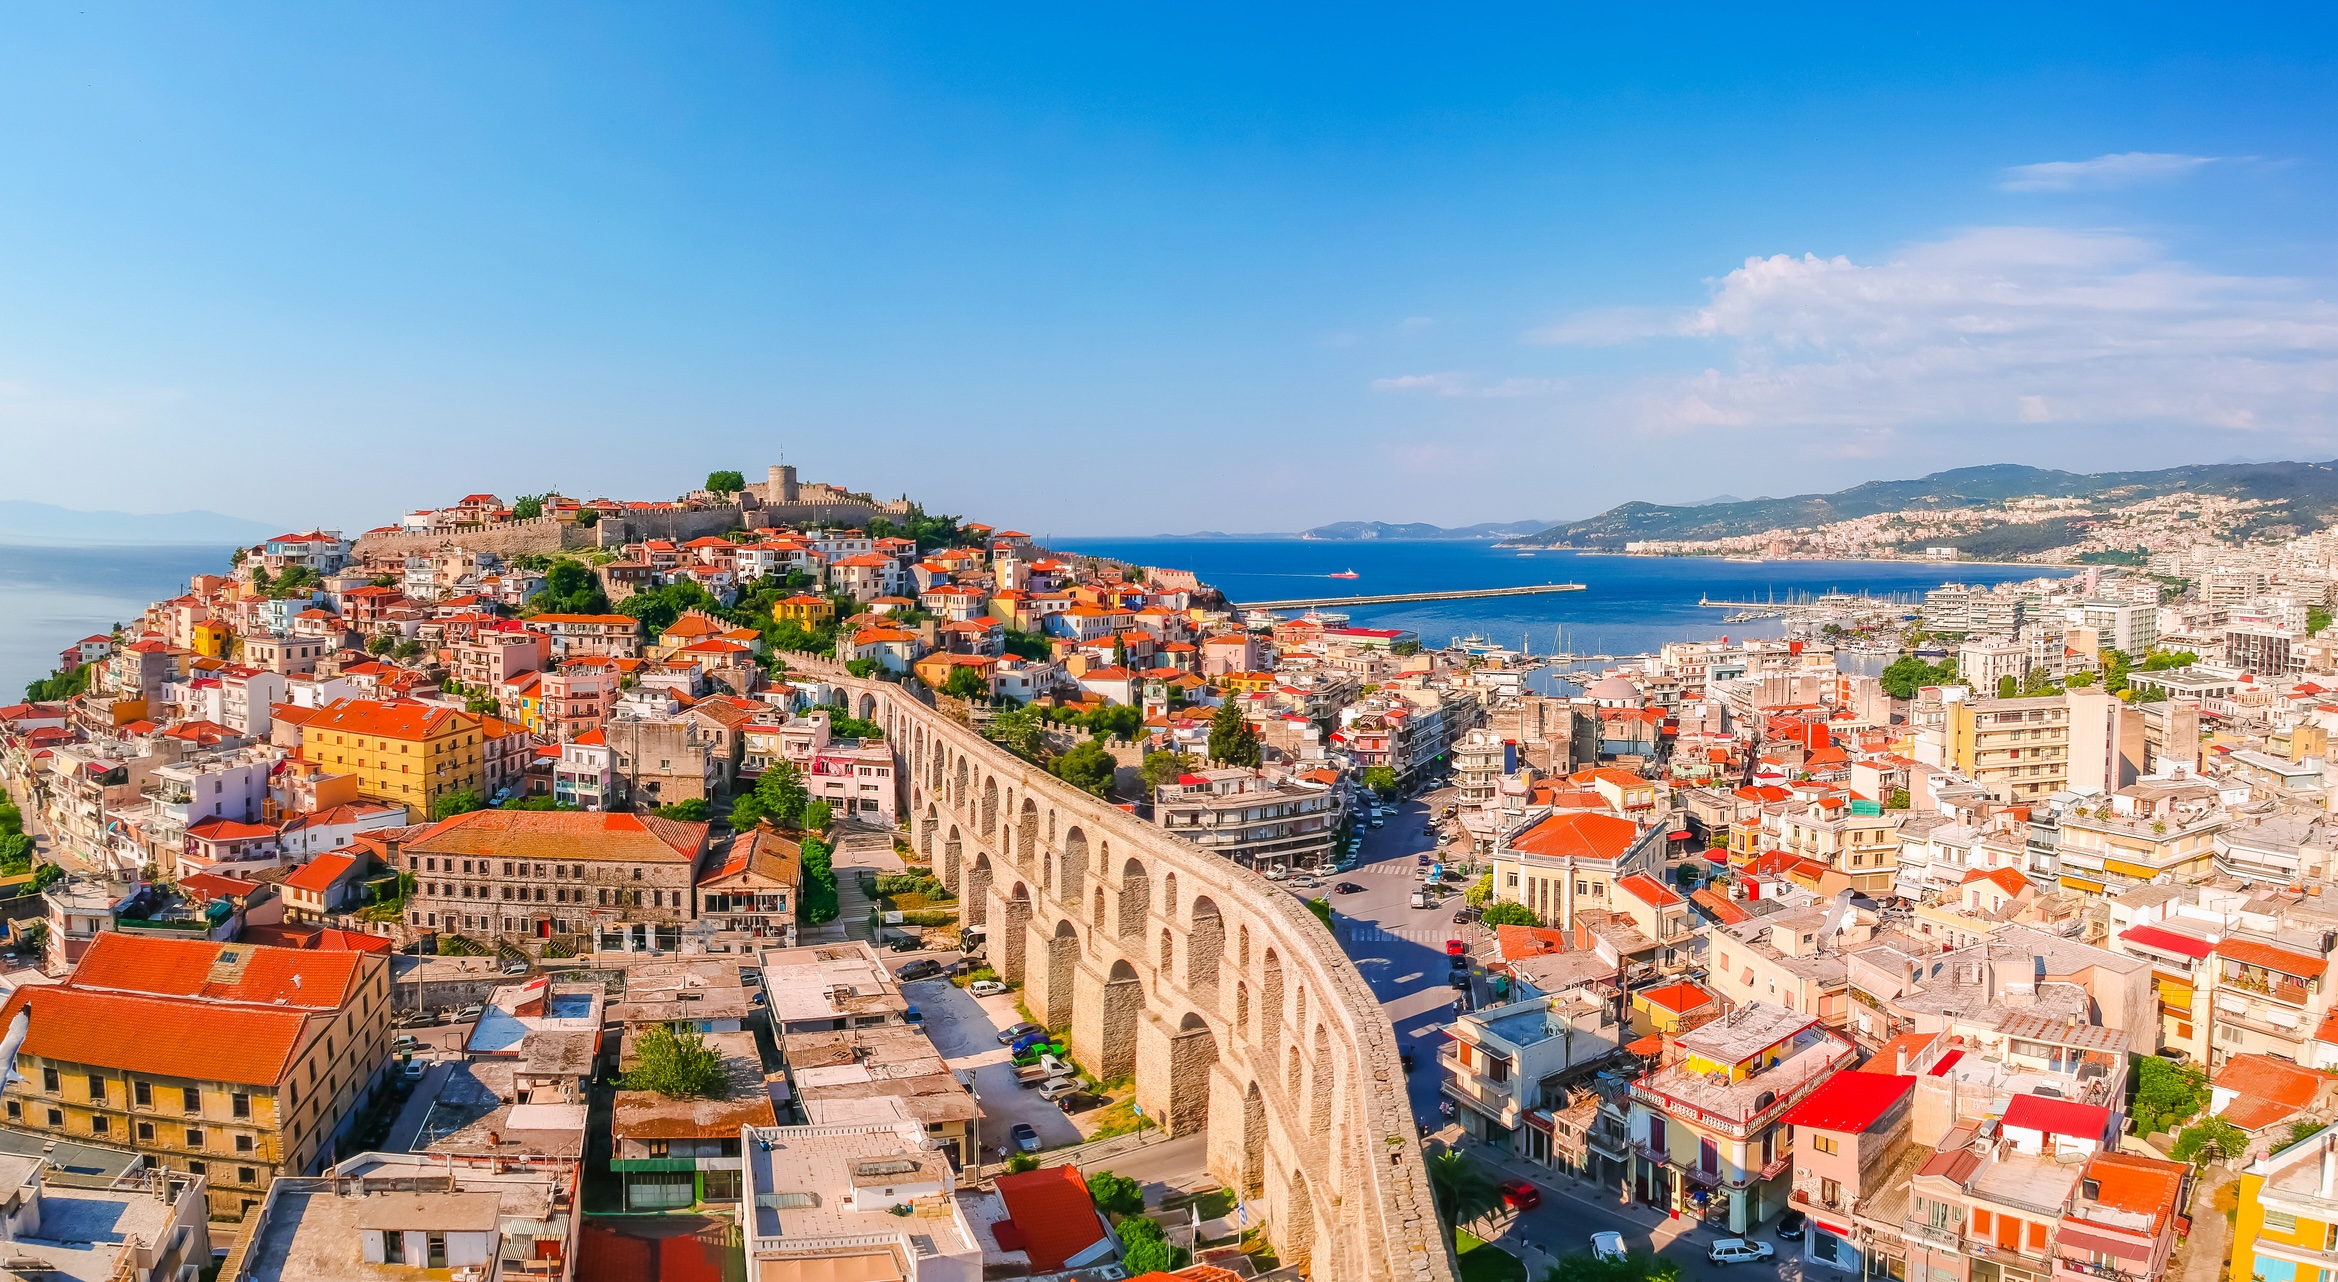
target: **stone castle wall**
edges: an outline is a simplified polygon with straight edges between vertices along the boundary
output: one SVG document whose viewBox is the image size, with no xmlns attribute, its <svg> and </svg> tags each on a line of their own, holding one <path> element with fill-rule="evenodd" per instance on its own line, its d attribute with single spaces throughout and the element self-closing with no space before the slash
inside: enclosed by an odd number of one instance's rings
<svg viewBox="0 0 2338 1282">
<path fill-rule="evenodd" d="M 864 525 L 893 506 L 858 502 L 801 502 L 728 506 L 695 510 L 655 510 L 608 517 L 589 527 L 550 516 L 485 524 L 432 533 L 370 532 L 357 538 L 352 554 L 359 560 L 398 560 L 451 545 L 506 557 L 618 546 L 647 539 L 687 540 L 720 535 L 739 528 L 756 530 L 815 524 Z"/>
</svg>

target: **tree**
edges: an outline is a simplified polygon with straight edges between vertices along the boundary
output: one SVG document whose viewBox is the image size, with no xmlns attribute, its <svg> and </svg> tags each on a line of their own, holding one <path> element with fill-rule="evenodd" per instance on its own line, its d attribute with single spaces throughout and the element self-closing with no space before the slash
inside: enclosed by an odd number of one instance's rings
<svg viewBox="0 0 2338 1282">
<path fill-rule="evenodd" d="M 1327 929 L 1335 929 L 1332 916 L 1332 910 L 1328 897 L 1319 896 L 1305 901 L 1306 906 Z"/>
<path fill-rule="evenodd" d="M 995 713 L 985 730 L 985 735 L 1025 760 L 1039 762 L 1043 754 L 1045 739 L 1044 722 L 1037 710 L 1026 706 Z"/>
<path fill-rule="evenodd" d="M 679 802 L 657 806 L 653 813 L 662 818 L 683 822 L 704 822 L 708 814 L 707 804 L 703 799 L 691 798 Z"/>
<path fill-rule="evenodd" d="M 397 644 L 392 652 L 392 657 L 400 662 L 409 662 L 421 655 L 424 649 L 418 640 L 406 639 Z"/>
<path fill-rule="evenodd" d="M 734 828 L 744 831 L 766 820 L 783 827 L 795 827 L 800 821 L 809 797 L 799 772 L 790 762 L 778 761 L 770 764 L 757 779 L 753 789 L 734 802 L 730 822 Z"/>
<path fill-rule="evenodd" d="M 1446 1149 L 1429 1156 L 1426 1164 L 1436 1210 L 1447 1229 L 1450 1242 L 1452 1232 L 1498 1210 L 1502 1204 L 1495 1182 L 1474 1160 L 1456 1150 Z"/>
<path fill-rule="evenodd" d="M 1159 1223 L 1143 1215 L 1120 1220 L 1115 1228 L 1125 1248 L 1123 1267 L 1131 1277 L 1142 1276 L 1147 1273 L 1172 1271 L 1185 1263 L 1183 1250 L 1170 1245 Z"/>
<path fill-rule="evenodd" d="M 2204 1074 L 2198 1069 L 2171 1063 L 2157 1056 L 2143 1056 L 2137 1060 L 2135 1098 L 2129 1110 L 2138 1135 L 2172 1131 L 2198 1114 L 2209 1101 L 2209 1088 Z"/>
<path fill-rule="evenodd" d="M 515 520 L 530 520 L 540 518 L 543 513 L 543 495 L 525 495 L 514 501 L 512 515 Z"/>
<path fill-rule="evenodd" d="M 1156 790 L 1180 776 L 1185 771 L 1185 763 L 1182 755 L 1172 752 L 1160 751 L 1147 754 L 1143 759 L 1141 767 L 1141 776 L 1148 792 Z"/>
<path fill-rule="evenodd" d="M 83 664 L 66 673 L 56 674 L 28 683 L 25 688 L 27 701 L 36 703 L 65 701 L 86 692 L 94 671 L 94 665 Z"/>
<path fill-rule="evenodd" d="M 1678 1261 L 1635 1251 L 1621 1259 L 1607 1260 L 1585 1253 L 1573 1253 L 1557 1257 L 1551 1269 L 1547 1271 L 1545 1282 L 1678 1282 L 1682 1275 Z"/>
<path fill-rule="evenodd" d="M 636 1042 L 637 1066 L 622 1079 L 626 1089 L 650 1091 L 671 1098 L 683 1099 L 715 1097 L 723 1094 L 727 1079 L 721 1055 L 706 1044 L 696 1029 L 685 1026 L 679 1031 L 665 1025 L 650 1025 Z"/>
<path fill-rule="evenodd" d="M 1110 752 L 1100 743 L 1092 739 L 1075 747 L 1052 763 L 1051 771 L 1067 783 L 1098 796 L 1106 796 L 1112 784 L 1117 762 Z"/>
<path fill-rule="evenodd" d="M 709 492 L 726 495 L 739 493 L 745 489 L 745 478 L 739 470 L 717 470 L 709 473 L 704 488 Z"/>
<path fill-rule="evenodd" d="M 1482 921 L 1486 926 L 1517 925 L 1540 927 L 1541 923 L 1539 916 L 1523 904 L 1515 901 L 1501 901 L 1489 905 L 1483 910 Z"/>
<path fill-rule="evenodd" d="M 365 648 L 368 653 L 377 657 L 387 655 L 396 645 L 396 639 L 387 633 L 377 633 L 366 640 Z"/>
<path fill-rule="evenodd" d="M 591 568 L 575 560 L 563 558 L 552 562 L 546 573 L 546 586 L 532 601 L 543 613 L 604 614 L 610 612 L 607 598 Z"/>
<path fill-rule="evenodd" d="M 1880 677 L 1880 683 L 1884 691 L 1894 699 L 1913 699 L 1921 686 L 1953 683 L 1957 677 L 1953 660 L 1945 660 L 1938 665 L 1928 664 L 1913 654 L 1905 654 L 1884 669 Z"/>
<path fill-rule="evenodd" d="M 803 827 L 805 831 L 816 833 L 826 832 L 832 821 L 833 809 L 831 803 L 825 800 L 811 800 L 803 808 Z"/>
<path fill-rule="evenodd" d="M 834 920 L 839 912 L 838 886 L 829 846 L 818 836 L 805 836 L 800 847 L 803 885 L 799 898 L 799 914 L 805 922 L 816 925 Z"/>
<path fill-rule="evenodd" d="M 2000 677 L 1996 687 L 1997 697 L 2003 699 L 2010 699 L 2016 697 L 2019 692 L 2019 684 L 2014 676 L 2009 673 Z"/>
<path fill-rule="evenodd" d="M 1907 810 L 1911 808 L 1912 800 L 1909 791 L 1903 787 L 1891 791 L 1888 808 L 1896 810 Z"/>
<path fill-rule="evenodd" d="M 2170 1154 L 2173 1159 L 2204 1166 L 2213 1161 L 2225 1160 L 2239 1155 L 2247 1148 L 2247 1135 L 2236 1126 L 2219 1118 L 2210 1118 L 2187 1127 L 2178 1134 Z"/>
<path fill-rule="evenodd" d="M 1139 1215 L 1143 1210 L 1145 1203 L 1142 1187 L 1136 1180 L 1105 1170 L 1101 1170 L 1087 1176 L 1088 1190 L 1097 1209 L 1115 1217 Z"/>
<path fill-rule="evenodd" d="M 2307 612 L 2307 631 L 2309 636 L 2317 635 L 2330 626 L 2333 617 L 2331 611 L 2321 606 L 2309 606 Z"/>
<path fill-rule="evenodd" d="M 400 576 L 394 573 L 384 572 L 369 577 L 368 586 L 379 588 L 391 588 L 398 587 L 401 581 Z"/>
<path fill-rule="evenodd" d="M 2328 1127 L 2329 1123 L 2311 1119 L 2298 1119 L 2292 1122 L 2288 1135 L 2280 1144 L 2278 1148 L 2287 1148 L 2318 1134 Z"/>
<path fill-rule="evenodd" d="M 1213 714 L 1207 749 L 1211 759 L 1224 765 L 1256 767 L 1260 760 L 1259 745 L 1237 703 L 1229 697 Z"/>
<path fill-rule="evenodd" d="M 1017 1174 L 1036 1169 L 1039 1164 L 1037 1157 L 1027 1153 L 1017 1152 L 1009 1156 L 1005 1164 L 1005 1173 L 1010 1174 Z"/>
<path fill-rule="evenodd" d="M 877 659 L 864 657 L 848 660 L 845 665 L 848 675 L 860 679 L 867 679 L 875 673 L 879 665 Z"/>
<path fill-rule="evenodd" d="M 1493 877 L 1491 872 L 1483 875 L 1464 892 L 1464 904 L 1473 907 L 1484 908 L 1492 899 L 1494 891 Z"/>
<path fill-rule="evenodd" d="M 481 809 L 482 803 L 477 791 L 466 789 L 442 794 L 433 800 L 430 813 L 434 821 L 444 820 L 457 815 Z"/>
<path fill-rule="evenodd" d="M 961 665 L 953 667 L 941 688 L 941 693 L 957 698 L 969 700 L 988 698 L 991 692 L 990 683 L 978 667 L 970 665 Z"/>
<path fill-rule="evenodd" d="M 1366 788 L 1384 797 L 1392 795 L 1397 791 L 1398 785 L 1397 777 L 1393 769 L 1387 766 L 1370 766 L 1363 773 L 1362 779 Z"/>
</svg>

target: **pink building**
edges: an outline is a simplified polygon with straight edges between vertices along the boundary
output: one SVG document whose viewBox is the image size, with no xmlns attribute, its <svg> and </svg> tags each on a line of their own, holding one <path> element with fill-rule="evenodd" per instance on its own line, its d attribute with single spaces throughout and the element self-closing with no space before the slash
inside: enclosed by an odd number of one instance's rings
<svg viewBox="0 0 2338 1282">
<path fill-rule="evenodd" d="M 1908 1144 L 1916 1078 L 1875 1072 L 1848 1071 L 1836 1073 L 1780 1120 L 1792 1127 L 1793 1179 L 1790 1204 L 1809 1218 L 1801 1246 L 1802 1260 L 1859 1275 L 1866 1271 L 1853 1218 L 1857 1209 L 1883 1191 L 1894 1159 Z"/>
</svg>

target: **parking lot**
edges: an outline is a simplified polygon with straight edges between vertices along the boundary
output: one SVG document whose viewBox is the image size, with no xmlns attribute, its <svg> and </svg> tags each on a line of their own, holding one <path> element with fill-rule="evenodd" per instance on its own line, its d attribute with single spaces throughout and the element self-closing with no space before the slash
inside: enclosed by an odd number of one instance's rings
<svg viewBox="0 0 2338 1282">
<path fill-rule="evenodd" d="M 980 1140 L 987 1161 L 1001 1159 L 1012 1125 L 1026 1122 L 1035 1128 L 1043 1147 L 1051 1148 L 1080 1142 L 1080 1131 L 1057 1105 L 1040 1099 L 1036 1090 L 1019 1087 L 1013 1075 L 1009 1050 L 997 1042 L 998 1032 L 1020 1021 L 1012 993 L 979 999 L 942 978 L 904 983 L 903 994 L 919 1008 L 929 1038 L 953 1072 L 971 1071 L 982 1114 Z"/>
</svg>

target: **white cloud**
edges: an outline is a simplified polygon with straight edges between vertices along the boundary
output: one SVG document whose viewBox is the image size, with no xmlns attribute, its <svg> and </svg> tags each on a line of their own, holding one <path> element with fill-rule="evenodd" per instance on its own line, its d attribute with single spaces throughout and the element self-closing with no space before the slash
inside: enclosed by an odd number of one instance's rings
<svg viewBox="0 0 2338 1282">
<path fill-rule="evenodd" d="M 1490 398 L 1497 399 L 1538 395 L 1560 390 L 1566 386 L 1564 380 L 1537 379 L 1512 377 L 1488 382 L 1472 372 L 1438 372 L 1378 378 L 1370 382 L 1371 390 L 1382 392 L 1421 392 L 1447 397 Z"/>
<path fill-rule="evenodd" d="M 2181 178 L 2221 158 L 2172 153 L 2127 152 L 2103 155 L 2089 160 L 2047 162 L 2010 167 L 1999 187 L 2007 191 L 2067 191 L 2085 188 L 2109 188 Z"/>
<path fill-rule="evenodd" d="M 2172 258 L 2156 243 L 2124 234 L 2001 226 L 1968 231 L 1875 265 L 1813 255 L 1754 258 L 1714 283 L 1706 306 L 1634 322 L 1641 333 L 1707 340 L 1730 358 L 1717 369 L 1623 382 L 1614 408 L 1642 428 L 1662 430 L 2047 425 L 2051 427 L 2152 424 L 2323 435 L 2338 417 L 2338 309 L 2296 279 L 2218 274 Z M 1530 334 L 1530 340 L 1588 345 L 1619 340 L 1594 317 Z"/>
</svg>

